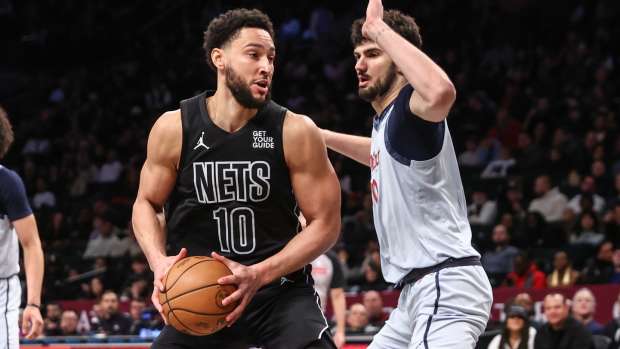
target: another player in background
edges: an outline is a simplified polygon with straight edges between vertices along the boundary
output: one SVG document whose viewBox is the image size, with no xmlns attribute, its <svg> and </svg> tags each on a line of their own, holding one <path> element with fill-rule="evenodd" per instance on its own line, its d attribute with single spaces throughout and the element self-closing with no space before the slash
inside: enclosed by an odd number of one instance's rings
<svg viewBox="0 0 620 349">
<path fill-rule="evenodd" d="M 273 27 L 268 17 L 258 10 L 236 9 L 227 12 L 212 20 L 205 33 L 204 46 L 208 64 L 217 74 L 217 88 L 181 102 L 181 108 L 164 114 L 157 120 L 149 136 L 146 160 L 141 172 L 140 185 L 133 213 L 134 232 L 155 274 L 154 305 L 161 311 L 158 299 L 163 277 L 173 263 L 186 255 L 210 255 L 226 264 L 234 274 L 217 280 L 222 284 L 236 284 L 239 289 L 222 301 L 226 305 L 239 300 L 239 305 L 226 318 L 230 327 L 208 336 L 201 337 L 189 336 L 167 325 L 153 344 L 153 348 L 247 348 L 250 344 L 271 348 L 334 348 L 333 342 L 313 288 L 308 264 L 334 244 L 340 231 L 340 191 L 338 179 L 327 157 L 327 152 L 319 130 L 309 118 L 289 111 L 270 100 L 275 54 Z M 308 226 L 299 232 L 298 216 L 300 209 L 308 220 Z M 163 210 L 165 214 L 165 232 L 156 214 Z M 166 241 L 174 252 L 181 250 L 177 256 L 166 256 Z"/>
<path fill-rule="evenodd" d="M 359 95 L 371 104 L 376 113 L 371 138 L 347 135 L 328 131 L 323 132 L 328 147 L 370 167 L 374 222 L 379 240 L 382 269 L 385 280 L 402 288 L 399 303 L 382 329 L 374 338 L 369 348 L 473 348 L 486 326 L 492 302 L 491 287 L 479 260 L 480 256 L 471 245 L 471 231 L 467 218 L 467 209 L 456 157 L 446 119 L 455 99 L 455 88 L 445 72 L 420 50 L 422 40 L 415 19 L 398 11 L 384 11 L 380 0 L 369 0 L 366 17 L 353 22 L 352 33 Z"/>
<path fill-rule="evenodd" d="M 4 314 L 4 320 L 0 327 L 0 347 L 12 349 L 19 349 L 19 332 L 18 319 L 21 300 L 21 288 L 19 278 L 19 241 L 24 251 L 24 261 L 27 290 L 27 303 L 23 313 L 22 331 L 26 338 L 30 339 L 35 338 L 41 334 L 43 327 L 43 320 L 40 312 L 42 283 L 44 270 L 44 259 L 35 218 L 30 207 L 23 182 L 17 173 L 5 167 L 0 164 L 0 314 Z M 13 134 L 12 127 L 4 109 L 0 106 L 0 160 L 5 156 L 13 141 Z"/>
<path fill-rule="evenodd" d="M 321 303 L 321 308 L 324 314 L 326 311 L 328 297 L 331 302 L 336 324 L 334 335 L 334 341 L 337 348 L 341 348 L 345 344 L 346 336 L 345 330 L 346 328 L 346 300 L 344 290 L 346 283 L 343 270 L 339 260 L 335 253 L 331 250 L 318 257 L 311 263 L 312 267 L 312 276 L 314 280 L 314 287 L 319 295 Z M 301 214 L 299 218 L 303 228 L 306 224 L 305 218 Z"/>
</svg>

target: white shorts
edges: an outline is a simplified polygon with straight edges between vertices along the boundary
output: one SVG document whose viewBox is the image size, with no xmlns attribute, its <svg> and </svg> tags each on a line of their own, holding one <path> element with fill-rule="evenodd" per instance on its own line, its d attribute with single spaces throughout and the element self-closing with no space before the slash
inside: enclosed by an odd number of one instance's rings
<svg viewBox="0 0 620 349">
<path fill-rule="evenodd" d="M 405 285 L 400 295 L 397 308 L 393 310 L 381 331 L 375 336 L 369 348 L 374 349 L 392 348 L 396 349 L 409 348 L 439 349 L 446 348 L 474 348 L 480 335 L 485 329 L 488 321 L 492 303 L 492 290 L 485 272 L 481 266 L 462 266 L 441 269 L 437 272 L 428 274 L 414 283 Z"/>
<path fill-rule="evenodd" d="M 21 287 L 18 275 L 15 275 L 8 278 L 0 278 L 0 349 L 19 349 L 19 328 L 18 324 L 19 308 L 21 301 Z"/>
</svg>

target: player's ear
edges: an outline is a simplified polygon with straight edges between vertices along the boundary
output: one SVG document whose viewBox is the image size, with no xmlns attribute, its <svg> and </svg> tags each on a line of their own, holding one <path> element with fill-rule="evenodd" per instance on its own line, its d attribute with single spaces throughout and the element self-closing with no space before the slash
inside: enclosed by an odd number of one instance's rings
<svg viewBox="0 0 620 349">
<path fill-rule="evenodd" d="M 225 65 L 224 62 L 224 51 L 220 48 L 214 48 L 211 52 L 211 59 L 214 66 L 219 70 L 223 70 Z"/>
</svg>

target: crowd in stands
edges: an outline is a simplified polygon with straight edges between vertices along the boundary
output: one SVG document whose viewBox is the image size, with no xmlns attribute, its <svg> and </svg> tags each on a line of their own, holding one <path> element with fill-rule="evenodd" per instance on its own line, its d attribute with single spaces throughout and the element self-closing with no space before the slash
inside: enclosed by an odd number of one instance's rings
<svg viewBox="0 0 620 349">
<path fill-rule="evenodd" d="M 194 0 L 176 3 L 153 1 L 147 6 L 68 1 L 6 2 L 0 9 L 0 37 L 6 40 L 10 54 L 0 57 L 0 101 L 14 123 L 16 142 L 4 164 L 18 171 L 24 180 L 38 222 L 46 257 L 44 299 L 47 303 L 46 335 L 85 333 L 136 333 L 162 325 L 148 302 L 153 278 L 133 235 L 130 218 L 148 133 L 157 115 L 178 107 L 178 101 L 214 85 L 201 51 L 202 33 L 210 18 L 234 6 L 262 7 L 274 20 L 277 30 L 277 68 L 273 89 L 273 98 L 296 112 L 307 114 L 321 127 L 358 134 L 369 134 L 372 111 L 356 94 L 353 60 L 348 39 L 350 22 L 363 14 L 363 6 L 351 6 L 346 2 L 302 2 L 288 9 L 270 3 Z M 620 283 L 620 216 L 619 57 L 620 5 L 615 1 L 438 1 L 426 2 L 395 1 L 385 7 L 399 7 L 415 16 L 422 28 L 425 50 L 449 73 L 459 95 L 448 120 L 458 156 L 474 242 L 494 287 L 546 288 L 585 284 Z M 383 307 L 365 299 L 372 291 L 392 289 L 382 278 L 368 186 L 368 172 L 358 164 L 329 153 L 341 181 L 343 201 L 342 235 L 334 249 L 343 267 L 348 291 L 364 293 L 364 302 L 349 307 L 346 327 L 350 333 L 374 333 L 386 319 Z M 552 295 L 544 300 L 549 324 L 538 326 L 524 317 L 524 310 L 516 306 L 506 311 L 505 337 L 519 332 L 525 343 L 534 337 L 528 326 L 539 329 L 535 341 L 558 341 L 558 330 L 554 324 L 567 316 L 567 299 Z M 612 332 L 586 321 L 591 291 L 574 295 L 571 322 L 568 326 L 586 326 L 589 333 L 617 333 L 618 319 Z M 56 300 L 90 299 L 96 303 L 86 318 L 71 309 L 59 309 Z M 118 300 L 131 303 L 129 313 L 118 312 Z M 75 18 L 75 22 L 57 21 L 58 17 Z"/>
</svg>

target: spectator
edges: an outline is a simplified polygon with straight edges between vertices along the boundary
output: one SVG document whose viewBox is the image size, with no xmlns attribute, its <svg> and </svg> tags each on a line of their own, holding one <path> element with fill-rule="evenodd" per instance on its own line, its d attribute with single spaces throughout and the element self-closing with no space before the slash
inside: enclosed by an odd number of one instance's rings
<svg viewBox="0 0 620 349">
<path fill-rule="evenodd" d="M 536 320 L 536 315 L 534 309 L 534 303 L 528 292 L 523 292 L 516 295 L 512 303 L 513 305 L 517 305 L 523 307 L 526 311 L 528 315 L 529 319 L 529 324 L 537 330 L 543 325 L 540 322 Z"/>
<path fill-rule="evenodd" d="M 530 326 L 529 321 L 529 317 L 526 310 L 522 307 L 518 305 L 511 305 L 506 312 L 506 320 L 503 325 L 501 333 L 497 335 L 492 339 L 487 348 L 490 349 L 534 349 L 534 341 L 536 334 L 536 329 Z"/>
<path fill-rule="evenodd" d="M 36 182 L 36 192 L 32 199 L 32 202 L 35 209 L 40 209 L 44 207 L 54 208 L 56 205 L 56 197 L 54 193 L 48 189 L 47 183 L 43 178 L 39 177 Z"/>
<path fill-rule="evenodd" d="M 119 309 L 119 304 L 117 294 L 113 291 L 108 290 L 104 292 L 100 302 L 101 308 L 101 316 L 99 319 L 100 327 L 100 331 L 108 335 L 125 335 L 130 334 L 131 320 L 127 315 L 120 312 Z"/>
<path fill-rule="evenodd" d="M 544 298 L 543 309 L 548 322 L 539 329 L 536 335 L 534 345 L 534 349 L 589 349 L 592 345 L 592 335 L 582 324 L 569 316 L 569 307 L 565 298 L 562 294 L 556 293 L 551 293 Z"/>
<path fill-rule="evenodd" d="M 504 178 L 508 175 L 509 170 L 516 164 L 516 162 L 509 149 L 504 147 L 503 147 L 500 154 L 500 159 L 494 160 L 490 162 L 482 172 L 480 177 L 485 179 Z"/>
<path fill-rule="evenodd" d="M 468 218 L 471 224 L 476 224 L 484 226 L 489 226 L 494 222 L 497 212 L 497 203 L 493 200 L 488 200 L 488 194 L 480 189 L 478 189 L 473 192 L 472 197 L 472 204 L 468 208 Z"/>
<path fill-rule="evenodd" d="M 612 343 L 610 344 L 609 349 L 620 349 L 620 293 L 619 293 L 614 303 L 613 312 L 613 319 L 607 324 L 603 330 L 604 335 L 611 339 Z"/>
<path fill-rule="evenodd" d="M 493 229 L 492 240 L 495 245 L 493 249 L 484 253 L 481 262 L 486 272 L 492 274 L 503 274 L 505 275 L 512 271 L 514 258 L 519 254 L 519 250 L 516 247 L 509 245 L 510 241 L 510 237 L 505 226 L 499 224 Z"/>
<path fill-rule="evenodd" d="M 100 257 L 119 257 L 124 252 L 119 247 L 120 243 L 119 234 L 120 230 L 114 225 L 112 216 L 110 211 L 106 211 L 101 217 L 96 217 L 93 224 L 95 229 L 93 233 L 93 237 L 89 240 L 83 256 L 86 259 Z"/>
<path fill-rule="evenodd" d="M 579 277 L 579 272 L 572 269 L 572 266 L 565 251 L 557 251 L 554 255 L 553 264 L 554 268 L 551 274 L 549 274 L 547 281 L 547 287 L 567 287 L 571 286 L 575 284 Z"/>
<path fill-rule="evenodd" d="M 579 221 L 580 226 L 576 236 L 571 236 L 570 238 L 571 244 L 576 245 L 587 245 L 595 247 L 601 243 L 605 238 L 603 234 L 598 232 L 598 220 L 595 214 L 591 211 L 582 211 L 580 216 Z"/>
<path fill-rule="evenodd" d="M 603 325 L 594 320 L 594 316 L 596 307 L 596 300 L 593 293 L 587 288 L 582 288 L 577 291 L 573 297 L 572 308 L 572 312 L 573 318 L 581 323 L 591 334 L 599 334 L 603 332 Z"/>
<path fill-rule="evenodd" d="M 129 330 L 129 334 L 134 335 L 139 335 L 142 330 L 150 328 L 150 322 L 143 316 L 146 308 L 146 303 L 141 300 L 132 300 L 130 304 L 130 311 L 131 325 Z"/>
<path fill-rule="evenodd" d="M 520 252 L 514 259 L 513 266 L 513 272 L 509 273 L 506 278 L 506 285 L 512 287 L 541 289 L 546 287 L 546 278 L 544 273 L 540 271 L 534 262 L 530 261 L 528 254 L 524 252 Z"/>
<path fill-rule="evenodd" d="M 460 154 L 458 158 L 459 164 L 464 167 L 478 167 L 482 165 L 483 157 L 481 150 L 479 148 L 475 137 L 469 137 L 465 143 L 465 151 Z"/>
<path fill-rule="evenodd" d="M 620 202 L 617 202 L 609 212 L 604 216 L 605 230 L 605 238 L 611 241 L 616 245 L 620 246 Z"/>
<path fill-rule="evenodd" d="M 65 336 L 75 336 L 79 335 L 77 328 L 79 319 L 76 311 L 72 310 L 65 310 L 62 314 L 60 324 L 60 328 L 61 330 L 60 335 Z"/>
<path fill-rule="evenodd" d="M 559 191 L 557 187 L 552 187 L 550 177 L 547 175 L 542 175 L 536 178 L 534 186 L 534 192 L 537 196 L 537 198 L 531 201 L 528 211 L 537 212 L 541 213 L 548 223 L 558 222 L 562 219 L 562 215 L 567 204 L 567 198 Z"/>
<path fill-rule="evenodd" d="M 613 257 L 613 243 L 606 241 L 599 245 L 596 256 L 588 260 L 585 267 L 582 272 L 579 282 L 583 284 L 600 284 L 609 282 L 613 274 L 614 269 L 612 261 Z"/>
<path fill-rule="evenodd" d="M 619 284 L 620 282 L 620 248 L 613 251 L 612 259 L 613 269 L 614 267 L 613 273 L 610 279 L 610 283 Z"/>
<path fill-rule="evenodd" d="M 363 304 L 367 311 L 369 324 L 380 329 L 382 328 L 386 321 L 389 317 L 390 311 L 385 309 L 383 306 L 383 300 L 380 293 L 376 291 L 372 290 L 364 292 L 363 297 Z"/>
<path fill-rule="evenodd" d="M 347 322 L 346 333 L 348 335 L 373 334 L 378 332 L 378 328 L 370 325 L 368 321 L 368 313 L 364 305 L 359 303 L 354 303 L 350 308 L 347 314 L 346 324 Z"/>
<path fill-rule="evenodd" d="M 593 209 L 597 214 L 601 214 L 605 207 L 605 199 L 596 193 L 596 186 L 594 178 L 591 176 L 586 176 L 583 180 L 580 187 L 580 193 L 576 195 L 569 201 L 568 205 L 574 212 L 578 214 L 582 212 L 584 208 L 582 199 L 585 197 L 591 200 L 592 207 L 589 209 Z"/>
<path fill-rule="evenodd" d="M 46 315 L 44 321 L 44 329 L 43 333 L 47 336 L 57 336 L 61 334 L 60 324 L 62 312 L 61 306 L 57 303 L 50 303 L 46 305 Z"/>
</svg>

